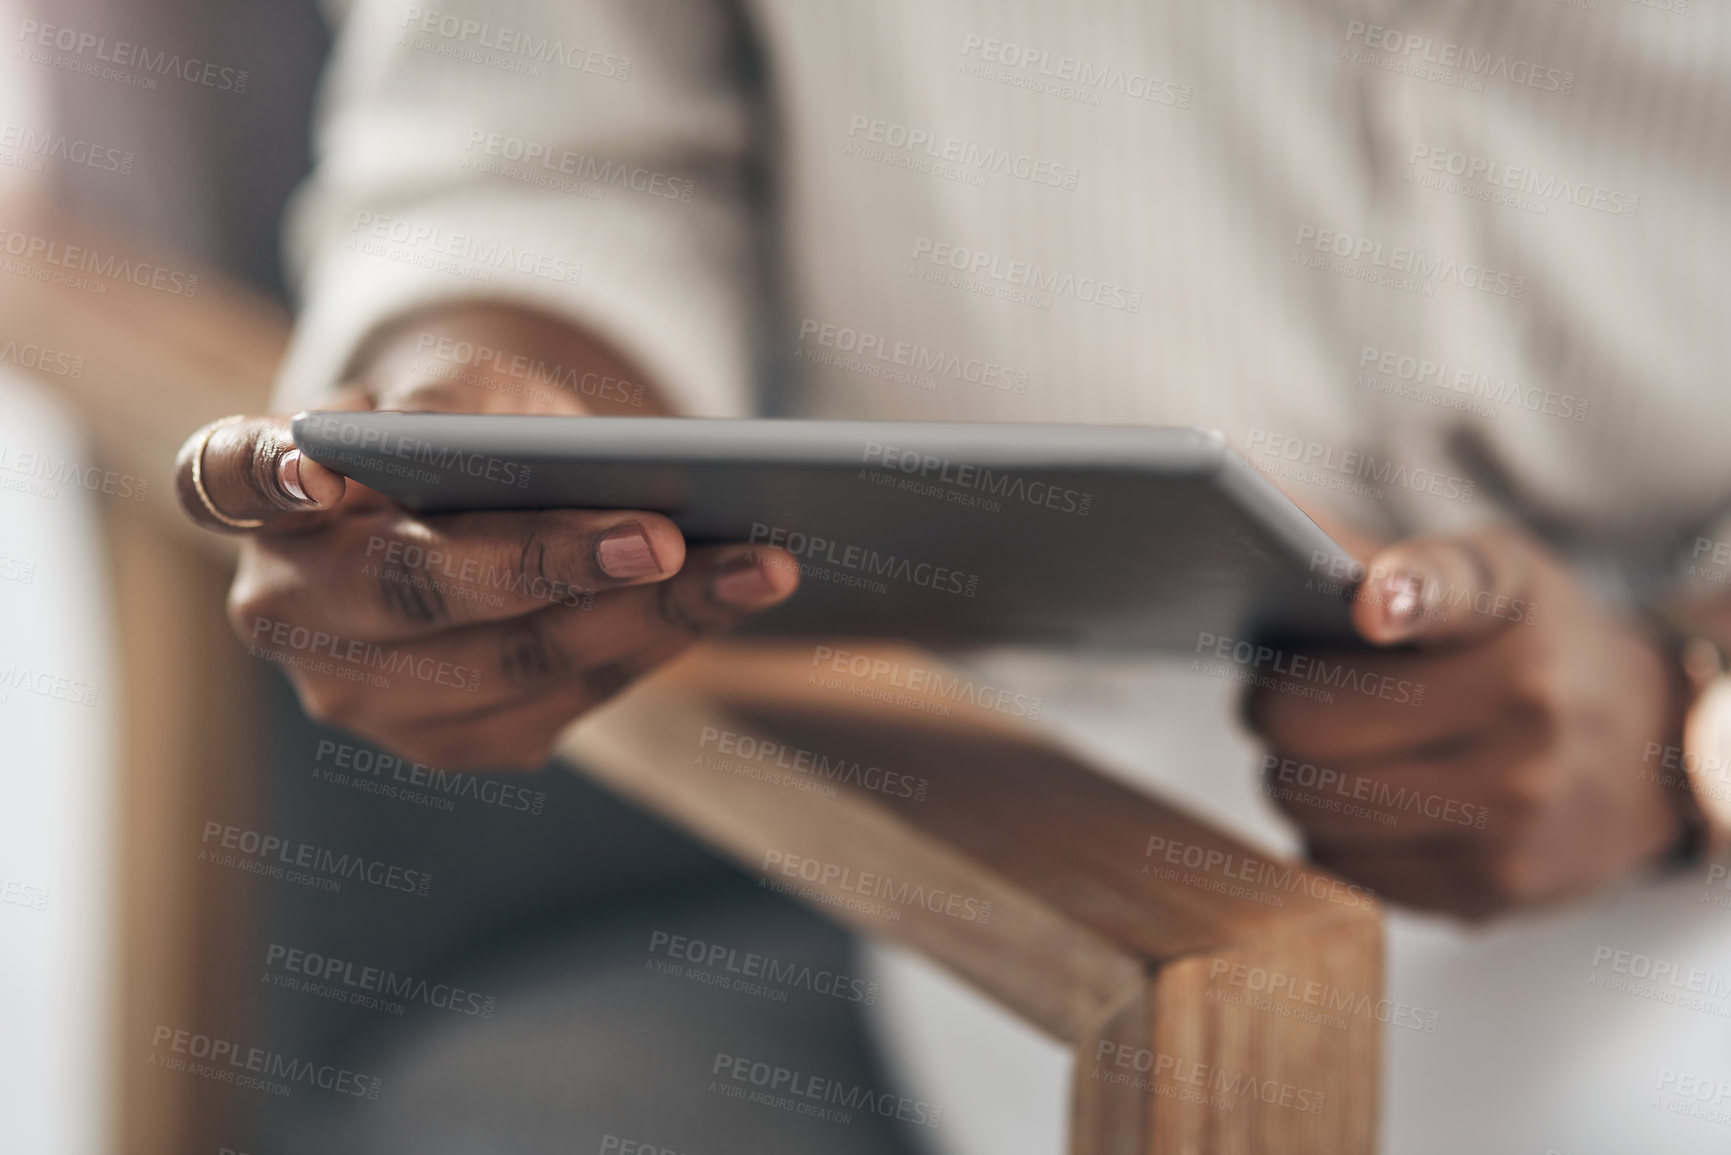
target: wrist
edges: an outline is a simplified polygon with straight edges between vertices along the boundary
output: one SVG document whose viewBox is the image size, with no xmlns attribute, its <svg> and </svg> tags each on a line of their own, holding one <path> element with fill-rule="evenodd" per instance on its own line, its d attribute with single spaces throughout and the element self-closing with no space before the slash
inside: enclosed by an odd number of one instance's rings
<svg viewBox="0 0 1731 1155">
<path fill-rule="evenodd" d="M 1726 776 L 1731 763 L 1731 665 L 1716 638 L 1687 621 L 1669 617 L 1661 619 L 1661 643 L 1671 684 L 1671 702 L 1664 734 L 1646 744 L 1641 772 L 1666 790 L 1678 822 L 1678 835 L 1664 861 L 1671 866 L 1686 867 L 1705 861 L 1731 859 L 1731 785 Z"/>
<path fill-rule="evenodd" d="M 581 327 L 542 313 L 507 304 L 476 302 L 445 305 L 404 316 L 378 330 L 360 349 L 348 371 L 379 402 L 444 386 L 471 392 L 484 411 L 570 413 L 610 416 L 647 416 L 667 413 L 655 391 L 626 359 Z"/>
</svg>

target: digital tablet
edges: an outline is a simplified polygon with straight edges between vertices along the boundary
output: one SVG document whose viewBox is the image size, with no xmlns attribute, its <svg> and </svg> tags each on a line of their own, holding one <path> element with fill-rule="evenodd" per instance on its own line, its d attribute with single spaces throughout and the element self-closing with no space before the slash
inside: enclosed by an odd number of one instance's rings
<svg viewBox="0 0 1731 1155">
<path fill-rule="evenodd" d="M 1032 644 L 1102 649 L 1215 650 L 1219 641 L 1347 640 L 1354 559 L 1214 432 L 1187 428 L 965 423 L 334 413 L 302 413 L 293 420 L 294 441 L 308 456 L 420 512 L 563 508 L 644 509 L 667 514 L 693 543 L 744 542 L 777 547 L 795 557 L 802 579 L 794 597 L 751 623 L 753 633 L 843 637 L 901 637 L 932 645 Z"/>
</svg>

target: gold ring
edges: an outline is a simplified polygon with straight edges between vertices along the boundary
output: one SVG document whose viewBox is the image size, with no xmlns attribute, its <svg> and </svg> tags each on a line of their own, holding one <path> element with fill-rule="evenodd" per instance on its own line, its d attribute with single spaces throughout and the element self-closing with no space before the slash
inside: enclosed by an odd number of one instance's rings
<svg viewBox="0 0 1731 1155">
<path fill-rule="evenodd" d="M 205 509 L 211 516 L 224 525 L 236 529 L 248 529 L 259 528 L 265 524 L 262 519 L 238 519 L 230 517 L 218 509 L 205 487 L 203 478 L 202 459 L 209 442 L 216 431 L 226 425 L 245 420 L 244 415 L 233 415 L 208 424 L 203 430 L 192 457 L 191 472 L 191 482 L 197 496 Z"/>
</svg>

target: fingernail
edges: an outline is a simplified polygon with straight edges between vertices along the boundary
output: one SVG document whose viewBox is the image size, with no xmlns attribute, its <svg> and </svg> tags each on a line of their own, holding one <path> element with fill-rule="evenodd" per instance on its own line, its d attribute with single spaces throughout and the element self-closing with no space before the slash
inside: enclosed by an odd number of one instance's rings
<svg viewBox="0 0 1731 1155">
<path fill-rule="evenodd" d="M 602 538 L 597 547 L 598 566 L 609 576 L 618 579 L 634 579 L 661 573 L 661 566 L 655 556 L 647 538 L 638 524 L 633 522 L 615 528 Z"/>
<path fill-rule="evenodd" d="M 712 585 L 712 593 L 715 600 L 736 609 L 749 610 L 763 607 L 774 599 L 775 590 L 758 563 L 750 559 L 744 559 L 730 564 L 717 573 Z"/>
<path fill-rule="evenodd" d="M 1416 632 L 1422 616 L 1424 579 L 1422 575 L 1408 571 L 1398 571 L 1382 581 L 1381 593 L 1384 606 L 1385 633 L 1389 640 L 1398 640 Z"/>
<path fill-rule="evenodd" d="M 300 470 L 302 455 L 298 449 L 292 449 L 280 458 L 277 469 L 278 479 L 283 489 L 299 502 L 311 504 L 312 500 L 303 487 Z"/>
</svg>

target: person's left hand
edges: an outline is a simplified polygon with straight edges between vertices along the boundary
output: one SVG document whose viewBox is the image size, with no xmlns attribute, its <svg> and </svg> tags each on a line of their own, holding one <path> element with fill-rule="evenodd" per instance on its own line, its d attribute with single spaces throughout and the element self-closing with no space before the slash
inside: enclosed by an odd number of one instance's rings
<svg viewBox="0 0 1731 1155">
<path fill-rule="evenodd" d="M 1323 665 L 1298 664 L 1299 676 L 1253 691 L 1246 703 L 1247 719 L 1271 749 L 1264 761 L 1265 787 L 1302 829 L 1314 861 L 1395 901 L 1478 919 L 1507 909 L 1585 892 L 1659 858 L 1680 836 L 1679 814 L 1655 775 L 1639 773 L 1648 742 L 1676 742 L 1684 706 L 1680 682 L 1644 631 L 1607 610 L 1542 546 L 1516 528 L 1493 528 L 1453 538 L 1403 541 L 1374 555 L 1353 608 L 1355 627 L 1371 648 L 1314 655 Z M 1333 702 L 1300 695 L 1332 684 Z"/>
</svg>

